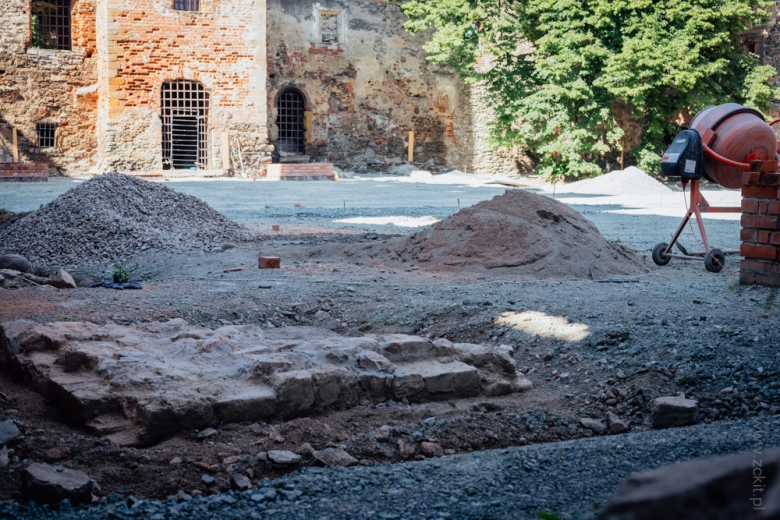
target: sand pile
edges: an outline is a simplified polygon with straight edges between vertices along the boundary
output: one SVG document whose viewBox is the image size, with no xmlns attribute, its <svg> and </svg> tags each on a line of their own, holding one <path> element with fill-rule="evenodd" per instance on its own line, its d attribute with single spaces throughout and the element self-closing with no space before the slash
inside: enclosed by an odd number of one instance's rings
<svg viewBox="0 0 780 520">
<path fill-rule="evenodd" d="M 254 236 L 234 221 L 216 211 L 200 199 L 174 191 L 163 185 L 116 173 L 108 173 L 94 178 L 80 185 L 0 231 L 0 254 L 11 253 L 23 255 L 34 264 L 55 265 L 94 265 L 122 261 L 139 253 L 156 252 L 181 252 L 218 249 L 222 243 L 253 240 Z"/>
<path fill-rule="evenodd" d="M 415 262 L 423 269 L 456 271 L 485 269 L 534 279 L 555 278 L 587 278 L 592 267 L 597 278 L 640 273 L 645 267 L 644 259 L 622 246 L 608 242 L 591 222 L 569 207 L 548 197 L 520 190 L 511 190 L 504 194 L 462 210 L 448 218 L 408 238 L 392 243 L 389 252 L 391 259 L 400 258 Z"/>
<path fill-rule="evenodd" d="M 673 193 L 670 189 L 663 184 L 636 167 L 629 167 L 624 170 L 614 171 L 596 178 L 588 179 L 557 187 L 557 193 L 575 193 L 588 194 L 642 196 L 654 196 L 667 195 Z"/>
</svg>

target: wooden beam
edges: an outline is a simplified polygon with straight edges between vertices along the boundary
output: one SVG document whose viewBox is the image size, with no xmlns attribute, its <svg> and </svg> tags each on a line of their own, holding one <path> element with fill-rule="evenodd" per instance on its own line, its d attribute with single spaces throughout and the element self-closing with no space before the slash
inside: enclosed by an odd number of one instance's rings
<svg viewBox="0 0 780 520">
<path fill-rule="evenodd" d="M 222 164 L 222 168 L 226 173 L 230 168 L 230 156 L 229 137 L 229 133 L 226 131 L 221 131 L 221 144 Z"/>
<path fill-rule="evenodd" d="M 413 163 L 414 155 L 414 131 L 410 131 L 409 134 L 408 155 L 408 161 L 409 163 Z"/>
<path fill-rule="evenodd" d="M 13 127 L 12 134 L 13 161 L 18 163 L 19 161 L 18 140 L 17 133 L 17 129 Z"/>
</svg>

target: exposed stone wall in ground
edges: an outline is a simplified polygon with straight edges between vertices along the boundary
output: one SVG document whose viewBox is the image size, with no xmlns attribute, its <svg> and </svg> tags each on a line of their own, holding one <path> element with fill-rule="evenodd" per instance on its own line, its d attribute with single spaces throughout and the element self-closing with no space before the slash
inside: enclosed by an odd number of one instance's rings
<svg viewBox="0 0 780 520">
<path fill-rule="evenodd" d="M 106 83 L 105 95 L 101 97 L 100 152 L 102 169 L 123 170 L 162 170 L 162 152 L 161 89 L 164 82 L 181 79 L 201 82 L 209 96 L 207 150 L 209 168 L 220 169 L 223 163 L 222 134 L 227 131 L 232 144 L 241 144 L 245 169 L 259 171 L 270 151 L 267 147 L 265 72 L 265 36 L 266 14 L 265 0 L 201 0 L 199 12 L 176 11 L 171 0 L 109 0 L 105 23 L 106 43 L 105 59 L 101 60 Z"/>
<path fill-rule="evenodd" d="M 371 0 L 328 0 L 317 2 L 306 0 L 269 0 L 268 41 L 268 59 L 269 125 L 272 137 L 276 137 L 276 103 L 278 95 L 288 86 L 296 87 L 304 94 L 312 121 L 311 130 L 307 131 L 305 153 L 312 161 L 331 161 L 342 169 L 383 171 L 408 161 L 408 132 L 415 131 L 415 165 L 436 170 L 462 165 L 471 144 L 463 141 L 469 136 L 456 127 L 456 120 L 463 124 L 460 80 L 446 68 L 429 64 L 421 48 L 426 39 L 426 35 L 411 35 L 402 27 L 405 19 L 397 4 Z M 323 31 L 335 33 L 330 42 L 323 42 Z"/>
<path fill-rule="evenodd" d="M 73 0 L 72 5 L 72 50 L 53 50 L 32 48 L 30 29 L 30 2 L 26 0 L 0 0 L 0 119 L 0 137 L 10 148 L 12 128 L 17 128 L 21 159 L 26 162 L 43 162 L 67 172 L 83 172 L 90 168 L 96 146 L 96 53 L 95 20 L 96 0 Z M 36 122 L 58 123 L 57 150 L 36 150 L 37 142 Z"/>
</svg>

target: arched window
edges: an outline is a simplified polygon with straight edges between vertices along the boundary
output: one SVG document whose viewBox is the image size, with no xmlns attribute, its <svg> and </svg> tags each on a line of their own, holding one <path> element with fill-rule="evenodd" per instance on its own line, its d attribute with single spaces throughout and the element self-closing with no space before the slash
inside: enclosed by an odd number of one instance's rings
<svg viewBox="0 0 780 520">
<path fill-rule="evenodd" d="M 161 117 L 163 124 L 162 144 L 163 148 L 163 169 L 208 169 L 207 122 L 209 104 L 209 95 L 199 82 L 187 80 L 176 80 L 163 83 L 161 91 Z"/>
<path fill-rule="evenodd" d="M 301 92 L 294 88 L 287 88 L 278 96 L 277 105 L 278 114 L 276 123 L 278 128 L 278 137 L 275 144 L 277 152 L 292 154 L 300 154 L 304 153 L 304 122 L 305 100 Z"/>
</svg>

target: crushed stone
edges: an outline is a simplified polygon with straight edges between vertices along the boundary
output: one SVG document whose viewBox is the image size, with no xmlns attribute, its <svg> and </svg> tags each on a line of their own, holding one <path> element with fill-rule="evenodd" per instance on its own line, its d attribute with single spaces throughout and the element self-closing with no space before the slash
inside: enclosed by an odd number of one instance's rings
<svg viewBox="0 0 780 520">
<path fill-rule="evenodd" d="M 633 166 L 622 170 L 617 170 L 595 178 L 583 180 L 557 187 L 557 192 L 561 193 L 640 196 L 667 195 L 674 193 L 666 186 L 641 170 Z"/>
<path fill-rule="evenodd" d="M 15 222 L 0 232 L 0 252 L 18 254 L 39 265 L 95 265 L 126 260 L 141 253 L 158 252 L 181 253 L 204 250 L 219 250 L 223 242 L 240 242 L 254 240 L 254 235 L 198 198 L 175 191 L 163 185 L 116 173 L 107 173 L 96 177 L 64 193 L 54 200 Z"/>
</svg>

